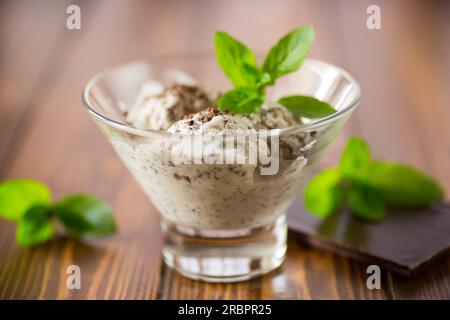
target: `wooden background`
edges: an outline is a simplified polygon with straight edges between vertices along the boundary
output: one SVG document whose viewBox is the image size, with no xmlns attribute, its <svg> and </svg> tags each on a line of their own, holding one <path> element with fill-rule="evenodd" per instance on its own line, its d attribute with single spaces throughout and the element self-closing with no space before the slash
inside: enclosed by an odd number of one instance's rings
<svg viewBox="0 0 450 320">
<path fill-rule="evenodd" d="M 323 251 L 304 247 L 291 234 L 286 263 L 279 270 L 260 278 L 238 284 L 207 284 L 183 278 L 162 264 L 160 253 L 160 236 L 158 215 L 82 107 L 80 99 L 82 87 L 93 74 L 110 65 L 157 55 L 211 50 L 214 31 L 225 29 L 256 49 L 265 50 L 281 35 L 298 25 L 311 24 L 316 28 L 316 40 L 310 57 L 325 60 L 345 68 L 360 82 L 363 93 L 361 104 L 321 165 L 334 164 L 344 141 L 351 134 L 358 134 L 369 141 L 376 155 L 410 163 L 438 178 L 450 196 L 450 7 L 449 1 L 267 1 L 263 0 L 185 1 L 132 1 L 110 0 L 78 2 L 82 12 L 82 30 L 76 31 L 66 30 L 66 5 L 76 1 L 0 1 L 0 179 L 23 177 L 40 179 L 51 186 L 55 199 L 72 192 L 85 191 L 106 199 L 114 208 L 121 231 L 114 237 L 84 243 L 62 237 L 35 249 L 20 248 L 14 242 L 14 224 L 0 220 L 0 298 L 15 299 L 176 299 L 180 298 L 207 299 L 269 299 L 359 299 L 450 298 L 450 258 L 415 279 L 406 279 L 383 271 L 382 289 L 371 291 L 366 288 L 366 265 Z M 369 31 L 366 27 L 366 9 L 369 4 L 379 4 L 382 11 L 382 30 Z M 82 274 L 82 290 L 66 290 L 66 267 L 72 264 L 80 265 Z"/>
</svg>

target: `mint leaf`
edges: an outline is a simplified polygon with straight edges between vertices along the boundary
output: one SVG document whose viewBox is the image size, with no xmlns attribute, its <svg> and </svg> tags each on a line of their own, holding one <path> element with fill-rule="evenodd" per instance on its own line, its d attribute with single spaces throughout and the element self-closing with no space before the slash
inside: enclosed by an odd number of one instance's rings
<svg viewBox="0 0 450 320">
<path fill-rule="evenodd" d="M 257 90 L 250 88 L 246 88 L 240 87 L 227 92 L 220 98 L 218 102 L 218 106 L 220 110 L 225 110 L 225 109 L 237 114 L 249 114 L 254 112 L 261 106 L 264 101 L 263 97 L 261 97 Z"/>
<path fill-rule="evenodd" d="M 264 61 L 262 69 L 270 75 L 273 83 L 274 83 L 276 79 L 285 74 L 295 71 L 300 67 L 312 44 L 314 36 L 313 27 L 307 26 L 295 29 L 279 40 L 277 44 L 273 47 L 270 50 Z"/>
<path fill-rule="evenodd" d="M 100 236 L 109 235 L 115 233 L 117 229 L 113 217 L 112 213 L 108 205 L 102 201 L 87 195 L 77 194 L 65 198 L 57 203 L 54 208 L 55 212 L 62 223 L 69 232 L 77 236 Z"/>
<path fill-rule="evenodd" d="M 6 219 L 17 221 L 32 207 L 38 205 L 47 205 L 50 201 L 51 196 L 48 188 L 43 184 L 37 181 L 21 179 L 22 180 L 10 180 L 0 184 L 0 216 Z"/>
<path fill-rule="evenodd" d="M 301 65 L 312 44 L 314 32 L 312 27 L 307 26 L 295 29 L 279 40 L 277 44 L 271 48 L 263 63 L 262 70 L 258 68 L 255 56 L 249 48 L 225 32 L 216 32 L 214 41 L 215 45 L 215 51 L 218 62 L 224 72 L 234 85 L 235 89 L 228 92 L 219 100 L 218 105 L 221 110 L 225 109 L 238 114 L 249 114 L 255 112 L 264 101 L 266 87 L 275 83 L 277 78 L 287 73 L 297 70 Z M 336 112 L 332 107 L 325 103 L 311 97 L 296 96 L 297 100 L 290 96 L 283 100 L 290 105 L 294 113 L 300 116 L 312 118 L 319 118 Z"/>
<path fill-rule="evenodd" d="M 54 229 L 51 220 L 51 216 L 49 207 L 40 205 L 29 208 L 26 212 L 22 217 L 19 222 L 16 232 L 16 240 L 19 245 L 26 246 L 32 246 L 41 244 L 47 241 L 53 237 L 54 233 Z"/>
<path fill-rule="evenodd" d="M 264 89 L 264 87 L 270 84 L 272 80 L 271 81 L 271 77 L 268 73 L 264 72 L 265 73 L 261 73 L 259 79 L 257 83 L 257 86 Z"/>
<path fill-rule="evenodd" d="M 384 218 L 385 213 L 384 204 L 382 197 L 373 189 L 369 187 L 360 185 L 354 185 L 351 189 L 349 198 L 349 202 L 352 213 L 353 214 L 363 219 L 375 222 L 379 221 Z"/>
<path fill-rule="evenodd" d="M 24 179 L 22 180 L 11 180 L 0 184 L 0 216 L 11 220 L 15 220 L 18 224 L 16 232 L 16 240 L 18 244 L 25 246 L 37 245 L 45 242 L 52 238 L 55 232 L 52 221 L 55 212 L 57 213 L 61 221 L 66 228 L 75 235 L 80 236 L 93 236 L 110 234 L 116 231 L 116 227 L 109 207 L 103 202 L 94 198 L 84 195 L 78 195 L 70 196 L 57 203 L 55 206 L 50 206 L 50 191 L 45 185 L 37 181 Z"/>
<path fill-rule="evenodd" d="M 411 167 L 402 164 L 398 164 L 390 162 L 378 161 L 374 161 L 369 167 L 364 176 L 364 183 L 375 189 L 388 204 L 399 206 L 412 207 L 424 206 L 436 201 L 442 200 L 443 196 L 443 191 L 437 182 L 430 177 Z"/>
<path fill-rule="evenodd" d="M 219 64 L 224 72 L 236 87 L 242 86 L 243 87 L 248 87 L 255 86 L 259 78 L 259 70 L 257 66 L 256 59 L 252 51 L 243 44 L 225 32 L 216 32 L 214 41 L 215 45 L 215 53 Z"/>
<path fill-rule="evenodd" d="M 358 179 L 364 172 L 369 166 L 371 162 L 371 155 L 369 147 L 366 142 L 361 139 L 357 137 L 353 137 L 348 140 L 341 156 L 340 165 L 341 171 L 344 177 L 351 179 Z"/>
<path fill-rule="evenodd" d="M 284 106 L 291 111 L 294 115 L 298 117 L 315 118 L 320 118 L 325 117 L 332 114 L 337 111 L 327 103 L 310 96 L 293 95 L 293 96 L 284 97 L 277 102 Z"/>
<path fill-rule="evenodd" d="M 391 205 L 403 207 L 416 207 L 428 205 L 443 198 L 443 190 L 435 180 L 418 170 L 406 165 L 383 161 L 372 161 L 369 146 L 361 138 L 353 137 L 347 143 L 342 155 L 339 167 L 325 170 L 319 173 L 307 186 L 305 190 L 305 207 L 314 214 L 323 217 L 327 216 L 347 200 L 346 204 L 350 206 L 352 214 L 363 219 L 377 222 L 385 216 L 385 205 Z"/>
<path fill-rule="evenodd" d="M 339 168 L 329 168 L 319 173 L 310 181 L 305 190 L 305 208 L 318 217 L 326 217 L 343 205 L 345 198 L 345 190 L 341 183 L 341 176 Z"/>
</svg>

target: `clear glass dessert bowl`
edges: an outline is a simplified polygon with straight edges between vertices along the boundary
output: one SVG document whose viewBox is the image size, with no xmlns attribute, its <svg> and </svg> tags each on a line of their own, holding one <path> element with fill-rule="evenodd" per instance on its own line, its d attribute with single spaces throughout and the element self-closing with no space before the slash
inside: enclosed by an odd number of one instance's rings
<svg viewBox="0 0 450 320">
<path fill-rule="evenodd" d="M 211 133 L 197 140 L 199 135 L 173 132 L 145 130 L 132 126 L 124 120 L 123 106 L 133 104 L 143 84 L 151 81 L 166 84 L 173 79 L 173 75 L 182 76 L 177 70 L 182 70 L 194 78 L 198 84 L 219 90 L 226 90 L 229 86 L 212 55 L 160 57 L 147 62 L 136 62 L 112 68 L 100 73 L 90 80 L 83 92 L 83 102 L 89 113 L 109 140 L 117 153 L 160 213 L 163 233 L 163 245 L 162 252 L 165 262 L 185 276 L 194 279 L 217 282 L 229 282 L 245 280 L 268 272 L 280 266 L 285 258 L 287 232 L 286 211 L 295 198 L 301 195 L 315 165 L 327 147 L 334 139 L 358 103 L 360 95 L 359 86 L 349 74 L 337 67 L 320 61 L 306 60 L 300 70 L 281 79 L 268 93 L 267 101 L 276 101 L 279 97 L 291 94 L 301 94 L 313 96 L 331 104 L 338 112 L 325 118 L 310 120 L 304 119 L 302 124 L 278 129 L 262 130 L 257 132 L 241 130 Z"/>
</svg>

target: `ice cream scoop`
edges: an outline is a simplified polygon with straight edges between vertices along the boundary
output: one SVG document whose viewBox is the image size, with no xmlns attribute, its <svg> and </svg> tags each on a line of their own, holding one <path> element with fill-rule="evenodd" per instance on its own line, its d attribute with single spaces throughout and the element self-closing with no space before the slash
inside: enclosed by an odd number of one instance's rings
<svg viewBox="0 0 450 320">
<path fill-rule="evenodd" d="M 207 108 L 215 104 L 214 95 L 209 93 L 197 86 L 182 84 L 175 84 L 165 89 L 158 83 L 150 83 L 145 86 L 135 104 L 128 112 L 126 119 L 127 122 L 138 128 L 163 131 L 167 129 L 174 123 L 181 119 L 185 116 Z"/>
</svg>

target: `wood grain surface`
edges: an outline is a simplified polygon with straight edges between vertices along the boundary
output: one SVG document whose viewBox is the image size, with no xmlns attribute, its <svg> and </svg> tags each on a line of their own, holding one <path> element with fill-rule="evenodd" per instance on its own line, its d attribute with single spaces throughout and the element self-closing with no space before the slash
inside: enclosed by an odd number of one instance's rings
<svg viewBox="0 0 450 320">
<path fill-rule="evenodd" d="M 382 290 L 368 290 L 366 286 L 366 265 L 321 250 L 305 247 L 290 233 L 286 263 L 281 268 L 260 278 L 237 284 L 208 284 L 184 279 L 162 263 L 160 252 L 161 245 L 158 215 L 82 107 L 80 99 L 81 89 L 92 75 L 110 65 L 167 54 L 190 54 L 212 50 L 214 32 L 219 29 L 227 30 L 257 50 L 267 49 L 279 36 L 297 25 L 312 24 L 316 30 L 316 40 L 310 56 L 342 66 L 359 81 L 363 92 L 361 104 L 322 162 L 322 166 L 334 164 L 344 141 L 351 134 L 358 134 L 369 141 L 376 157 L 384 157 L 413 164 L 436 177 L 450 195 L 450 6 L 447 1 L 270 1 L 266 0 L 132 1 L 110 0 L 80 1 L 4 1 L 0 2 L 0 180 L 22 177 L 39 179 L 50 185 L 56 199 L 66 194 L 81 191 L 92 193 L 107 200 L 114 208 L 120 229 L 120 234 L 107 239 L 83 242 L 61 236 L 45 245 L 34 249 L 20 248 L 14 242 L 15 224 L 0 220 L 0 299 L 318 299 L 450 299 L 450 258 L 414 279 L 407 279 L 382 271 Z M 82 12 L 82 30 L 68 30 L 65 25 L 66 6 L 78 2 Z M 367 6 L 378 3 L 382 12 L 382 30 L 371 31 L 366 28 Z M 66 290 L 66 268 L 73 264 L 81 266 L 82 290 Z"/>
</svg>

